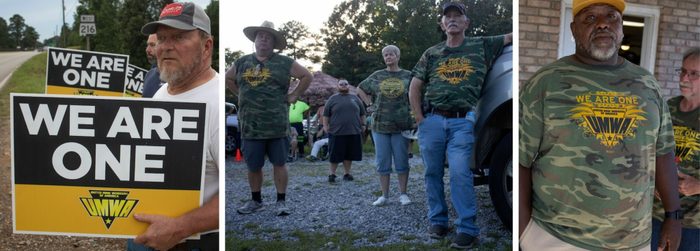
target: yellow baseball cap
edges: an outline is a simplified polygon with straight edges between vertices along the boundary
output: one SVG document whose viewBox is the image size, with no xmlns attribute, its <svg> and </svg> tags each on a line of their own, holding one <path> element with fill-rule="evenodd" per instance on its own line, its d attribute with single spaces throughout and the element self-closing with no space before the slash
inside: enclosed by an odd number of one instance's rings
<svg viewBox="0 0 700 251">
<path fill-rule="evenodd" d="M 575 17 L 578 13 L 578 12 L 587 7 L 594 4 L 607 4 L 612 6 L 618 10 L 621 14 L 624 10 L 625 8 L 625 1 L 623 0 L 574 0 L 573 3 L 573 14 Z"/>
</svg>

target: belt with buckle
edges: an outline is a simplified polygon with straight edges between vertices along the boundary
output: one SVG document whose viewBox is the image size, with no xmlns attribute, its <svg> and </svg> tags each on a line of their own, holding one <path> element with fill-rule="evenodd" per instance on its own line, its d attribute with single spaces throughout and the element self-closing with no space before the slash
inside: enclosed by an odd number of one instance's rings
<svg viewBox="0 0 700 251">
<path fill-rule="evenodd" d="M 444 110 L 433 108 L 431 111 L 431 113 L 440 115 L 446 118 L 459 118 L 466 117 L 466 115 L 470 110 L 471 109 L 457 110 L 459 111 Z"/>
</svg>

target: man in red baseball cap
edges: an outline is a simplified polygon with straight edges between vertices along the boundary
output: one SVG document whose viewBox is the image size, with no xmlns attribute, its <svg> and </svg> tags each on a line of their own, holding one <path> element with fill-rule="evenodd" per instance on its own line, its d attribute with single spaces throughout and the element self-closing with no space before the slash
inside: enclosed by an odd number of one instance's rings
<svg viewBox="0 0 700 251">
<path fill-rule="evenodd" d="M 127 244 L 127 250 L 142 250 L 145 246 L 159 250 L 218 250 L 219 182 L 218 155 L 219 110 L 220 104 L 218 99 L 219 87 L 218 74 L 211 66 L 211 60 L 214 48 L 211 34 L 209 18 L 201 7 L 189 2 L 170 4 L 164 7 L 158 21 L 150 22 L 142 27 L 142 34 L 157 34 L 156 54 L 161 80 L 165 82 L 154 95 L 154 99 L 174 100 L 203 103 L 207 103 L 207 125 L 205 132 L 206 163 L 203 190 L 203 205 L 178 217 L 170 217 L 161 215 L 135 214 L 134 219 L 149 224 L 146 231 Z M 183 242 L 184 239 L 197 233 L 201 234 L 200 240 L 190 240 Z M 192 168 L 185 166 L 177 166 L 176 168 Z"/>
</svg>

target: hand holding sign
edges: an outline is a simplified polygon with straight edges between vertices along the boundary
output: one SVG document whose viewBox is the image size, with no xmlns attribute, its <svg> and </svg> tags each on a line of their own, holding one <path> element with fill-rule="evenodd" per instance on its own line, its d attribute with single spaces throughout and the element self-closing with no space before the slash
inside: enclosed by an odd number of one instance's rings
<svg viewBox="0 0 700 251">
<path fill-rule="evenodd" d="M 173 218 L 160 215 L 142 214 L 137 214 L 133 216 L 137 221 L 149 224 L 149 226 L 145 232 L 134 239 L 135 243 L 148 246 L 157 250 L 169 250 L 192 233 L 184 233 L 182 226 L 187 226 L 178 220 L 180 218 Z"/>
</svg>

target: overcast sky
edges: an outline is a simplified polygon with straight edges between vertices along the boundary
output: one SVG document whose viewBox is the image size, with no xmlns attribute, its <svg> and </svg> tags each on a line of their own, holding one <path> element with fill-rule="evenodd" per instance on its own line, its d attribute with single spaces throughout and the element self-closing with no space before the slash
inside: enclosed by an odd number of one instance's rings
<svg viewBox="0 0 700 251">
<path fill-rule="evenodd" d="M 40 35 L 39 42 L 40 42 L 55 35 L 59 35 L 62 21 L 61 4 L 62 0 L 0 0 L 0 15 L 9 25 L 9 19 L 15 14 L 21 15 L 24 19 L 26 24 L 35 28 Z M 78 0 L 64 0 L 66 10 L 65 15 L 65 20 L 68 25 L 72 27 L 74 14 L 77 7 L 79 5 Z M 205 8 L 212 1 L 210 0 L 192 0 L 203 8 Z M 225 0 L 222 2 L 236 2 L 238 1 Z"/>
<path fill-rule="evenodd" d="M 335 6 L 342 2 L 341 0 L 299 0 L 295 1 L 283 0 L 264 1 L 256 0 L 237 1 L 225 0 L 220 2 L 220 42 L 221 48 L 229 48 L 233 51 L 239 50 L 247 54 L 254 52 L 253 43 L 248 40 L 243 33 L 243 28 L 250 26 L 259 26 L 266 20 L 273 22 L 276 29 L 280 28 L 282 23 L 294 20 L 301 22 L 308 27 L 311 32 L 320 33 L 320 29 L 324 26 L 323 23 L 327 21 Z"/>
</svg>

